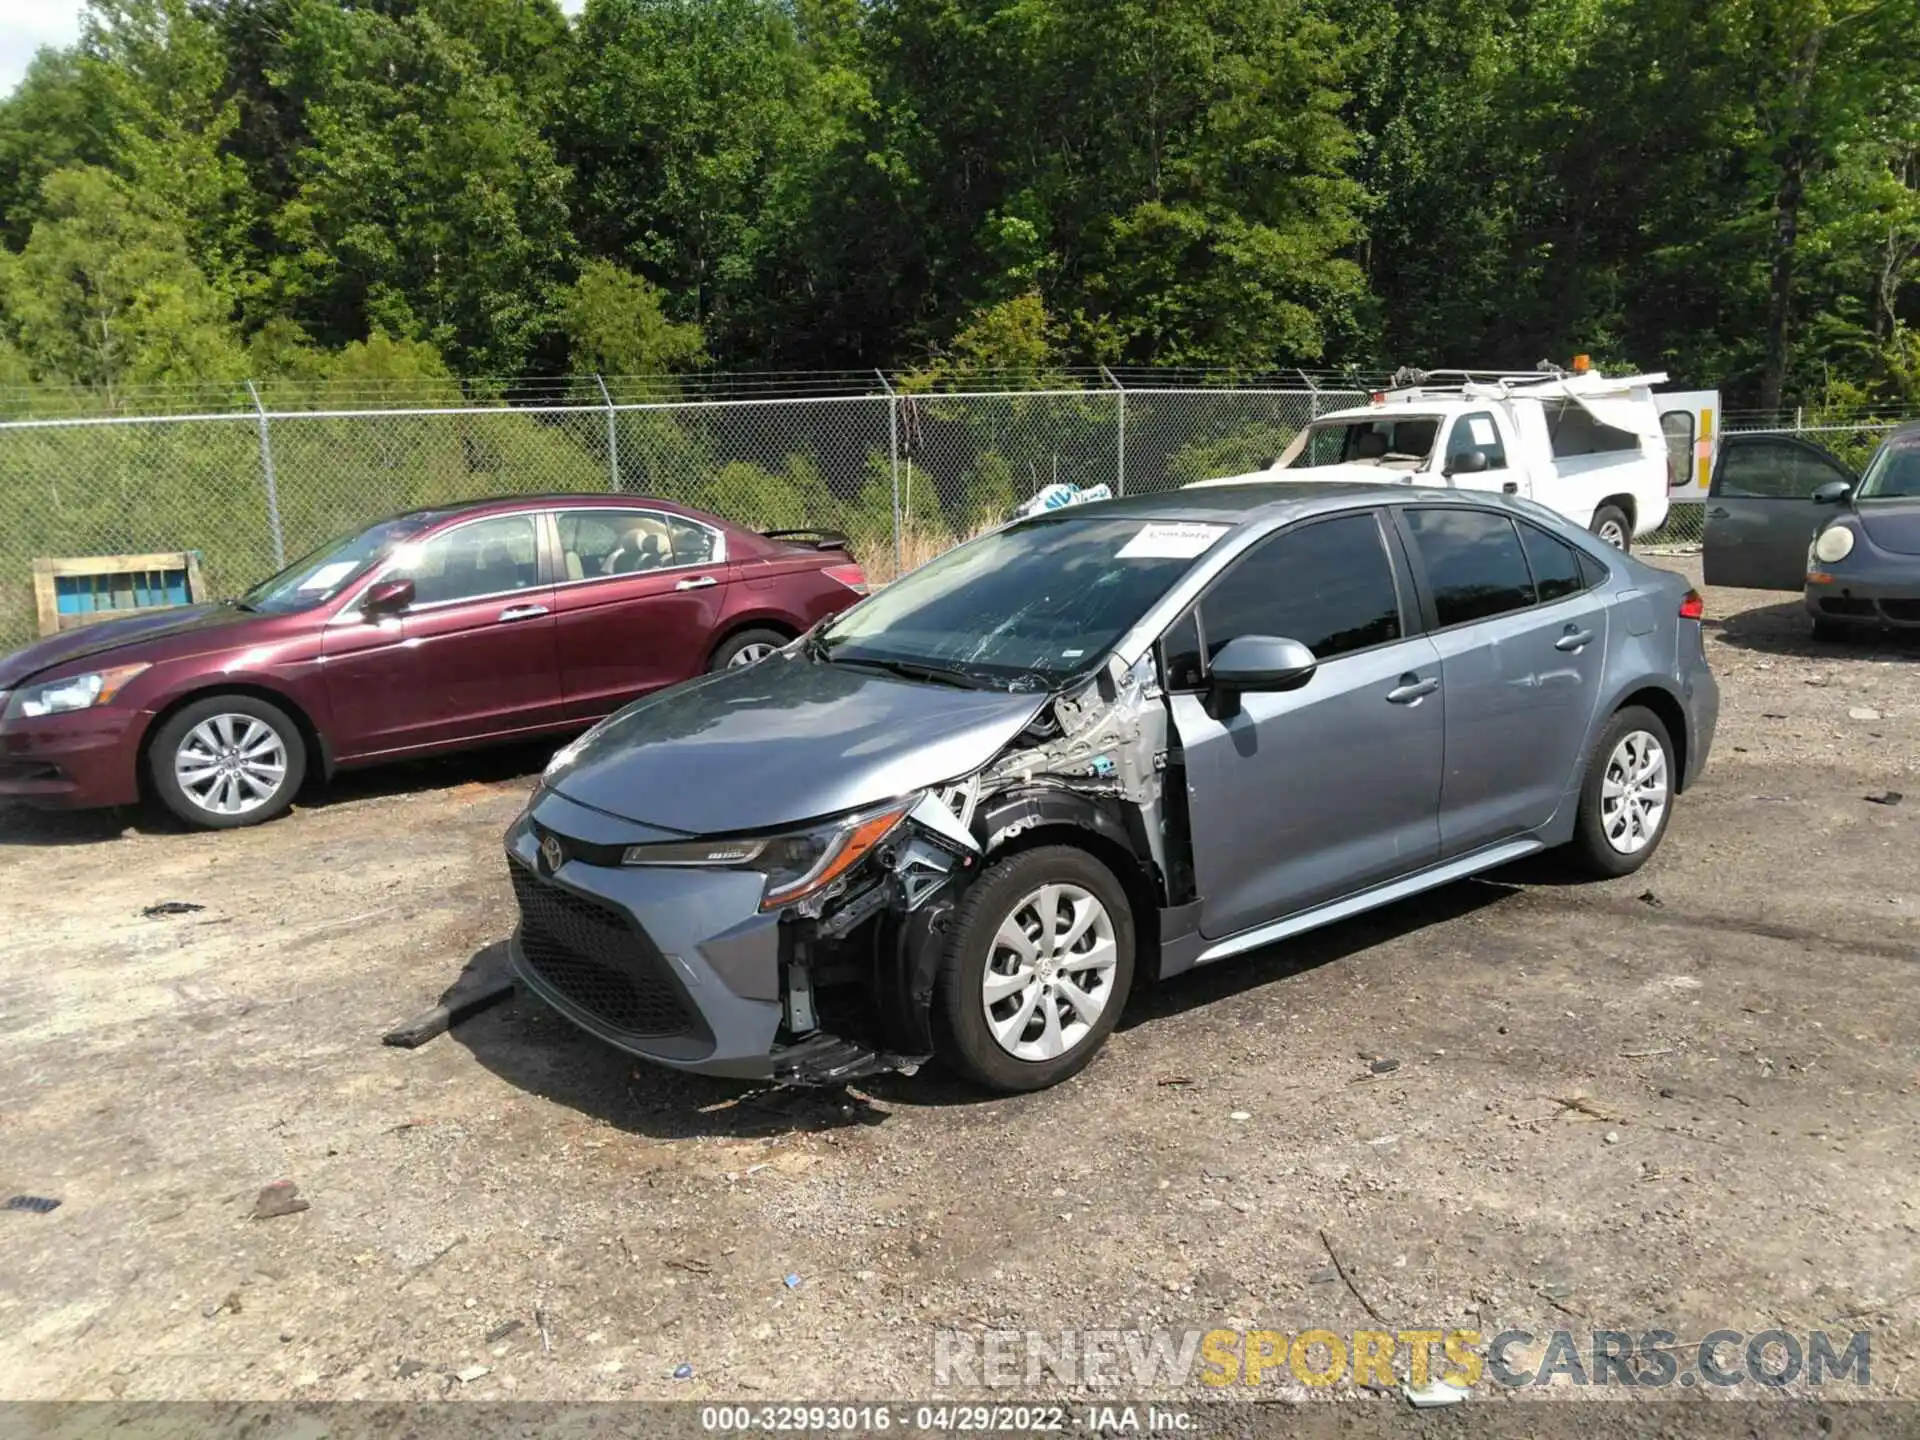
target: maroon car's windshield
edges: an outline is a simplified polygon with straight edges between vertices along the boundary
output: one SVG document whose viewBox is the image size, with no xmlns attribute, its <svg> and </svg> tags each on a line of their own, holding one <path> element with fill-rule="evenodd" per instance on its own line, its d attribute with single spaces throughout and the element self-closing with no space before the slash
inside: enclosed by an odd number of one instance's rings
<svg viewBox="0 0 1920 1440">
<path fill-rule="evenodd" d="M 264 613 L 291 614 L 326 603 L 385 557 L 395 544 L 417 532 L 425 522 L 416 516 L 386 520 L 348 539 L 330 542 L 250 590 L 237 603 L 244 609 Z"/>
</svg>

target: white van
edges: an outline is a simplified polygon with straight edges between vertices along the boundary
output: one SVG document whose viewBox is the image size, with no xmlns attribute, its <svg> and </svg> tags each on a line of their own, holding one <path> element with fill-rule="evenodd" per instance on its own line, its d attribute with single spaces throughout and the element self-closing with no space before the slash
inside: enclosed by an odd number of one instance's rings
<svg viewBox="0 0 1920 1440">
<path fill-rule="evenodd" d="M 1692 444 L 1662 424 L 1662 405 L 1652 388 L 1666 380 L 1665 374 L 1608 377 L 1578 367 L 1573 373 L 1399 372 L 1395 388 L 1373 394 L 1370 405 L 1335 411 L 1311 421 L 1268 469 L 1251 474 L 1204 481 L 1199 485 L 1336 480 L 1403 483 L 1514 493 L 1554 509 L 1622 550 L 1666 521 L 1677 453 Z"/>
</svg>

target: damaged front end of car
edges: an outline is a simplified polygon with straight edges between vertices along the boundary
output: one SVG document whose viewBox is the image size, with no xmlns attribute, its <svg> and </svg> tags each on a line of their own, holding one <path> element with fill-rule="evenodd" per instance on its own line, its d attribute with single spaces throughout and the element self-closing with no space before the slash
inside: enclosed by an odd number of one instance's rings
<svg viewBox="0 0 1920 1440">
<path fill-rule="evenodd" d="M 1181 760 L 1151 655 L 1129 666 L 1115 658 L 1091 676 L 1051 694 L 1030 723 L 982 768 L 913 796 L 895 808 L 885 833 L 828 885 L 782 909 L 780 931 L 782 1021 L 772 1057 L 774 1079 L 793 1085 L 832 1085 L 884 1070 L 912 1071 L 935 1053 L 935 1002 L 941 967 L 965 893 L 995 860 L 1022 848 L 1065 840 L 1100 855 L 1127 888 L 1141 923 L 1142 952 L 1150 955 L 1158 916 L 1192 898 Z"/>
</svg>

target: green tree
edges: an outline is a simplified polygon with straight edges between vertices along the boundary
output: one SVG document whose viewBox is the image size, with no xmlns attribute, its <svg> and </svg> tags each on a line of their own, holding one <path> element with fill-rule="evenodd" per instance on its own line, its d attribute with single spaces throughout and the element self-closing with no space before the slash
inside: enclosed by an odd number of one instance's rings
<svg viewBox="0 0 1920 1440">
<path fill-rule="evenodd" d="M 663 312 L 661 291 L 646 279 L 601 259 L 586 262 L 565 300 L 562 322 L 569 339 L 571 365 L 577 374 L 643 375 L 680 370 L 699 364 L 705 358 L 705 345 L 698 325 L 671 322 Z"/>
</svg>

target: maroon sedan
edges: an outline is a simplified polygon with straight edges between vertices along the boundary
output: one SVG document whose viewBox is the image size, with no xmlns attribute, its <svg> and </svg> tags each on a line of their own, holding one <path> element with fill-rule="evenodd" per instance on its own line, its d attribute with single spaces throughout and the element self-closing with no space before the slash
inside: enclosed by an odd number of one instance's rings
<svg viewBox="0 0 1920 1440">
<path fill-rule="evenodd" d="M 149 793 L 190 824 L 218 828 L 258 823 L 286 810 L 306 774 L 513 738 L 578 730 L 642 694 L 722 666 L 750 664 L 865 593 L 864 576 L 837 536 L 804 532 L 765 536 L 663 501 L 605 495 L 502 499 L 403 514 L 311 555 L 234 601 L 131 616 L 57 634 L 0 659 L 0 799 L 69 808 L 132 804 Z"/>
</svg>

